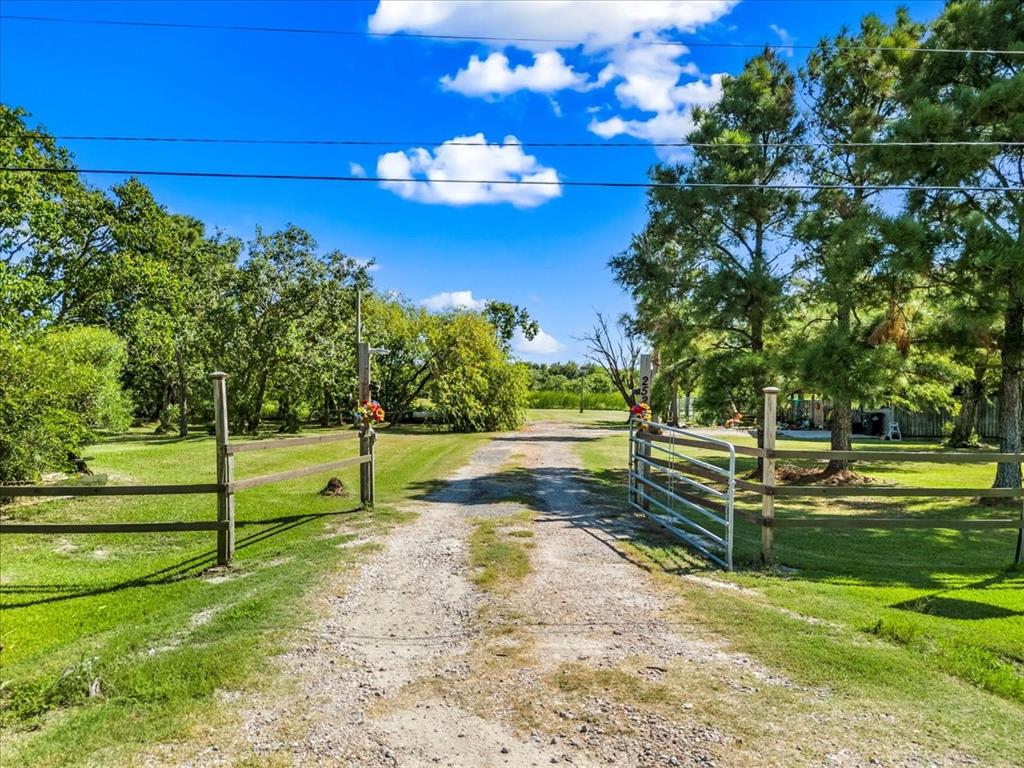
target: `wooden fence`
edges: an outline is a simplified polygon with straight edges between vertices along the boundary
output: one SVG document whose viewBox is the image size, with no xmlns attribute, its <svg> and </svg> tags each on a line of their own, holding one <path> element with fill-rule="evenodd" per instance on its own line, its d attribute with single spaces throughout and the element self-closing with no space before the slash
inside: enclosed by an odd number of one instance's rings
<svg viewBox="0 0 1024 768">
<path fill-rule="evenodd" d="M 842 460 L 904 462 L 926 462 L 950 464 L 987 463 L 1024 463 L 1024 453 L 962 452 L 860 451 L 776 449 L 776 409 L 779 390 L 771 386 L 764 389 L 765 403 L 764 425 L 765 429 L 764 449 L 757 449 L 763 460 L 762 484 L 758 490 L 762 500 L 761 517 L 752 520 L 762 526 L 762 561 L 770 564 L 774 559 L 774 529 L 788 527 L 905 528 L 988 529 L 1018 529 L 1015 563 L 1020 564 L 1024 542 L 1024 488 L 948 488 L 926 487 L 830 486 L 776 486 L 776 459 L 799 459 L 821 461 Z M 858 496 L 1005 499 L 1022 499 L 1021 515 L 1015 518 L 955 519 L 842 516 L 813 516 L 777 519 L 774 515 L 775 498 L 818 497 L 836 498 Z"/>
<path fill-rule="evenodd" d="M 900 424 L 900 430 L 903 437 L 908 438 L 921 437 L 926 438 L 941 437 L 949 434 L 953 424 L 953 415 L 947 411 L 912 411 L 902 408 L 895 408 L 893 419 Z M 997 397 L 990 400 L 984 400 L 979 404 L 975 422 L 976 433 L 983 438 L 998 438 L 1001 430 L 999 401 Z"/>
<path fill-rule="evenodd" d="M 761 513 L 755 514 L 737 508 L 734 514 L 761 527 L 761 558 L 766 563 L 773 563 L 775 531 L 781 528 L 813 527 L 894 529 L 898 528 L 991 529 L 1018 530 L 1014 563 L 1021 563 L 1024 546 L 1024 488 L 891 487 L 870 485 L 858 486 L 780 485 L 776 484 L 776 464 L 779 459 L 821 461 L 840 460 L 954 464 L 1003 463 L 1024 464 L 1024 453 L 966 452 L 934 452 L 891 450 L 841 451 L 810 449 L 776 449 L 778 388 L 765 388 L 764 448 L 735 446 L 736 453 L 762 459 L 762 481 L 758 483 L 738 479 L 734 480 L 738 498 L 743 491 L 747 498 L 760 497 Z M 974 519 L 839 515 L 812 515 L 780 518 L 775 515 L 776 499 L 809 497 L 826 498 L 861 497 L 919 497 L 942 498 L 1018 499 L 1022 502 L 1020 516 Z M 714 442 L 676 437 L 675 442 L 712 451 L 722 450 Z M 684 470 L 708 479 L 706 474 L 695 473 L 691 466 Z"/>
<path fill-rule="evenodd" d="M 203 494 L 216 494 L 216 519 L 208 521 L 189 521 L 113 523 L 0 523 L 0 534 L 141 533 L 192 531 L 217 531 L 217 565 L 228 565 L 233 557 L 235 546 L 235 493 L 268 484 L 331 471 L 360 464 L 360 501 L 365 506 L 372 506 L 375 500 L 374 448 L 376 436 L 372 429 L 306 437 L 232 444 L 229 438 L 226 383 L 227 373 L 215 372 L 209 376 L 213 384 L 216 444 L 216 483 L 196 484 L 102 486 L 48 485 L 0 486 L 0 497 L 68 497 Z M 344 441 L 358 438 L 361 445 L 359 456 L 241 480 L 234 480 L 234 457 L 241 453 Z"/>
</svg>

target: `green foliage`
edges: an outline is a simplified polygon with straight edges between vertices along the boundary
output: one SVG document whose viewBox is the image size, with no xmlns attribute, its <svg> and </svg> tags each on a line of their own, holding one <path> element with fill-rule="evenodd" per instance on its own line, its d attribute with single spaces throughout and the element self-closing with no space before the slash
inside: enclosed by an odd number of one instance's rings
<svg viewBox="0 0 1024 768">
<path fill-rule="evenodd" d="M 528 374 L 525 366 L 509 362 L 495 335 L 493 326 L 479 314 L 468 312 L 455 312 L 435 323 L 428 336 L 433 371 L 429 390 L 431 399 L 453 430 L 461 432 L 509 430 L 520 426 L 525 416 L 528 388 Z"/>
<path fill-rule="evenodd" d="M 0 483 L 36 480 L 42 471 L 70 469 L 72 459 L 97 431 L 122 431 L 127 428 L 130 418 L 129 404 L 120 387 L 119 377 L 126 358 L 124 344 L 109 330 L 87 327 L 51 329 L 25 338 L 17 338 L 5 331 L 0 331 Z"/>
<path fill-rule="evenodd" d="M 637 296 L 637 329 L 652 339 L 662 351 L 667 371 L 688 390 L 694 388 L 698 361 L 703 392 L 716 394 L 723 406 L 753 413 L 760 409 L 761 388 L 777 379 L 774 351 L 784 322 L 789 289 L 782 258 L 788 243 L 800 199 L 798 192 L 773 188 L 796 170 L 804 152 L 793 143 L 802 141 L 804 126 L 795 104 L 795 77 L 783 60 L 769 50 L 751 59 L 738 76 L 724 79 L 722 99 L 712 107 L 694 110 L 695 129 L 686 139 L 695 143 L 692 160 L 675 166 L 656 166 L 651 179 L 668 185 L 649 192 L 649 222 L 630 248 L 610 263 L 618 281 Z M 739 184 L 753 187 L 699 186 L 705 184 Z"/>
<path fill-rule="evenodd" d="M 301 402 L 319 403 L 325 395 L 339 403 L 354 390 L 354 323 L 355 285 L 365 278 L 365 268 L 338 251 L 319 256 L 316 242 L 309 233 L 293 225 L 268 235 L 259 229 L 248 247 L 247 259 L 234 273 L 230 291 L 216 319 L 221 332 L 215 358 L 217 365 L 231 375 L 232 417 L 238 429 L 251 432 L 259 428 L 266 400 L 275 397 L 284 430 L 297 431 Z"/>
<path fill-rule="evenodd" d="M 487 302 L 483 311 L 483 315 L 493 327 L 501 345 L 507 349 L 510 342 L 515 332 L 519 329 L 527 340 L 532 340 L 540 330 L 539 324 L 529 316 L 529 312 L 524 308 L 507 302 L 493 301 Z"/>
<path fill-rule="evenodd" d="M 889 231 L 890 215 L 885 212 L 881 192 L 869 187 L 886 183 L 888 156 L 872 147 L 898 112 L 902 70 L 923 30 L 901 10 L 891 26 L 870 15 L 863 18 L 858 36 L 841 33 L 833 39 L 823 40 L 809 57 L 801 76 L 810 104 L 810 126 L 826 146 L 817 147 L 810 166 L 809 181 L 826 186 L 813 192 L 796 230 L 804 247 L 796 262 L 806 281 L 799 296 L 805 315 L 791 332 L 793 372 L 803 386 L 832 400 L 843 423 L 833 425 L 833 449 L 848 450 L 851 430 L 850 404 L 855 401 L 884 401 L 892 394 L 894 379 L 912 368 L 902 363 L 911 350 L 906 305 L 912 300 L 913 276 L 900 269 Z"/>
<path fill-rule="evenodd" d="M 436 320 L 422 307 L 415 305 L 403 298 L 372 295 L 363 299 L 364 334 L 388 352 L 374 357 L 372 375 L 375 386 L 372 393 L 382 405 L 388 421 L 401 422 L 411 411 L 415 402 L 425 396 L 432 376 L 431 355 L 427 342 L 429 329 Z"/>
<path fill-rule="evenodd" d="M 610 394 L 616 393 L 617 389 L 606 371 L 595 363 L 578 364 L 574 360 L 563 363 L 558 362 L 549 364 L 528 362 L 526 364 L 530 373 L 530 391 L 574 392 L 578 395 L 581 388 L 588 393 Z"/>
<path fill-rule="evenodd" d="M 526 366 L 512 363 L 509 356 L 508 341 L 514 326 L 501 327 L 503 323 L 531 322 L 523 311 L 508 305 L 489 304 L 493 311 L 474 312 L 464 310 L 432 314 L 400 297 L 388 296 L 371 296 L 364 301 L 366 334 L 388 351 L 375 357 L 373 364 L 375 385 L 374 394 L 382 404 L 390 421 L 402 421 L 421 398 L 431 401 L 441 420 L 456 431 L 488 431 L 512 429 L 521 424 L 524 414 L 529 376 Z M 495 320 L 495 310 L 503 319 Z M 503 314 L 502 305 L 511 313 Z"/>
<path fill-rule="evenodd" d="M 918 192 L 907 196 L 907 214 L 927 223 L 940 243 L 920 265 L 977 315 L 1001 318 L 986 337 L 1000 352 L 1001 448 L 1012 453 L 1022 449 L 1022 406 L 1021 387 L 1024 352 L 1024 191 L 1024 147 L 997 142 L 1018 142 L 1024 134 L 1024 84 L 1018 56 L 995 53 L 966 56 L 915 56 L 907 63 L 900 98 L 904 112 L 890 127 L 891 138 L 904 141 L 987 141 L 993 144 L 944 148 L 939 162 L 933 149 L 923 147 L 891 157 L 890 170 L 895 178 L 953 188 L 928 194 Z M 1020 51 L 1024 33 L 1024 9 L 1017 0 L 965 0 L 949 3 L 933 24 L 928 44 L 933 47 Z M 998 468 L 996 486 L 1020 487 L 1021 467 L 1005 463 Z M 956 186 L 979 185 L 1004 188 L 997 193 L 981 194 L 955 191 Z"/>
</svg>

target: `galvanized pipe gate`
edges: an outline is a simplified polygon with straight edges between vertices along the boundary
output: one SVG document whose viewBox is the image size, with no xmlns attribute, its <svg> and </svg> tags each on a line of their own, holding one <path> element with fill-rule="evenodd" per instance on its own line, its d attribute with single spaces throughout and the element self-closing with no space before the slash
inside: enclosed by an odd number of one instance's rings
<svg viewBox="0 0 1024 768">
<path fill-rule="evenodd" d="M 733 568 L 733 550 L 736 450 L 731 443 L 684 429 L 633 417 L 629 426 L 628 499 L 630 505 L 714 562 L 729 570 Z M 681 452 L 680 447 L 693 447 L 725 453 L 728 457 L 727 469 Z M 696 480 L 692 475 L 725 486 L 725 491 Z"/>
</svg>

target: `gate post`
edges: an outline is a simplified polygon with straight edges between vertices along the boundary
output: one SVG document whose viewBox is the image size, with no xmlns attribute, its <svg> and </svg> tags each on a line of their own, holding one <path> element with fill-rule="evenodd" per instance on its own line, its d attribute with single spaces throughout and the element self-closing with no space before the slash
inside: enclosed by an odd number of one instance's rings
<svg viewBox="0 0 1024 768">
<path fill-rule="evenodd" d="M 777 413 L 777 398 L 780 391 L 777 387 L 767 387 L 763 389 L 764 397 L 763 445 L 764 449 L 762 483 L 761 557 L 764 564 L 771 565 L 774 559 L 773 523 L 774 513 L 775 458 L 772 454 L 776 447 Z"/>
<path fill-rule="evenodd" d="M 217 482 L 223 488 L 217 492 L 217 521 L 228 524 L 217 531 L 217 565 L 222 566 L 229 565 L 234 553 L 235 545 L 235 505 L 234 494 L 232 490 L 234 458 L 229 449 L 229 437 L 226 386 L 227 373 L 215 372 L 209 376 L 213 384 L 214 420 L 216 444 Z"/>
<path fill-rule="evenodd" d="M 363 506 L 372 506 L 374 502 L 374 444 L 376 436 L 371 425 L 364 427 L 360 425 L 360 456 L 369 458 L 366 462 L 360 464 L 360 501 Z M 360 340 L 357 345 L 358 392 L 359 404 L 369 401 L 371 397 L 370 380 L 370 349 L 369 344 Z"/>
</svg>

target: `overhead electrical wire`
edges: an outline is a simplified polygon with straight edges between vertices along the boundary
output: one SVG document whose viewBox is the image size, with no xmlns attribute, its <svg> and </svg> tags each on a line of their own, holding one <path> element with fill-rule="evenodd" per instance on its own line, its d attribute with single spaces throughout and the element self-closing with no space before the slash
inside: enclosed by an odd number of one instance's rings
<svg viewBox="0 0 1024 768">
<path fill-rule="evenodd" d="M 511 145 L 540 148 L 635 148 L 658 147 L 701 148 L 849 148 L 888 147 L 910 148 L 917 147 L 1024 147 L 1024 141 L 891 141 L 869 142 L 593 142 L 524 141 L 518 140 Z M 239 145 L 353 146 L 427 146 L 494 147 L 500 144 L 474 141 L 450 140 L 410 141 L 365 139 L 277 139 L 255 138 L 128 136 L 81 135 L 56 135 L 51 138 L 64 141 L 208 144 Z M 47 134 L 28 132 L 29 136 L 47 138 Z"/>
<path fill-rule="evenodd" d="M 840 191 L 927 191 L 997 193 L 1024 192 L 1024 187 L 983 186 L 897 185 L 877 185 L 771 184 L 708 182 L 651 182 L 508 179 L 434 179 L 422 177 L 391 177 L 340 175 L 195 171 L 131 169 L 100 169 L 11 166 L 0 167 L 0 172 L 52 174 L 90 174 L 105 175 L 230 179 L 372 183 L 482 184 L 488 185 L 549 186 L 565 187 L 670 189 L 699 188 L 782 190 L 801 191 L 831 190 Z"/>
<path fill-rule="evenodd" d="M 558 38 L 478 35 L 408 32 L 376 32 L 368 30 L 356 30 L 201 23 L 98 19 L 12 14 L 0 14 L 0 20 L 150 28 L 249 32 L 378 38 L 397 38 L 494 43 L 510 43 L 549 44 L 561 47 L 574 47 L 587 45 L 587 41 Z M 635 46 L 760 49 L 765 48 L 815 50 L 817 45 L 786 43 L 748 43 L 729 41 L 683 40 L 633 40 L 629 42 Z M 1024 50 L 972 49 L 967 48 L 876 46 L 838 45 L 842 50 L 857 50 L 877 52 L 914 52 L 952 54 L 972 54 L 1024 56 Z"/>
</svg>

